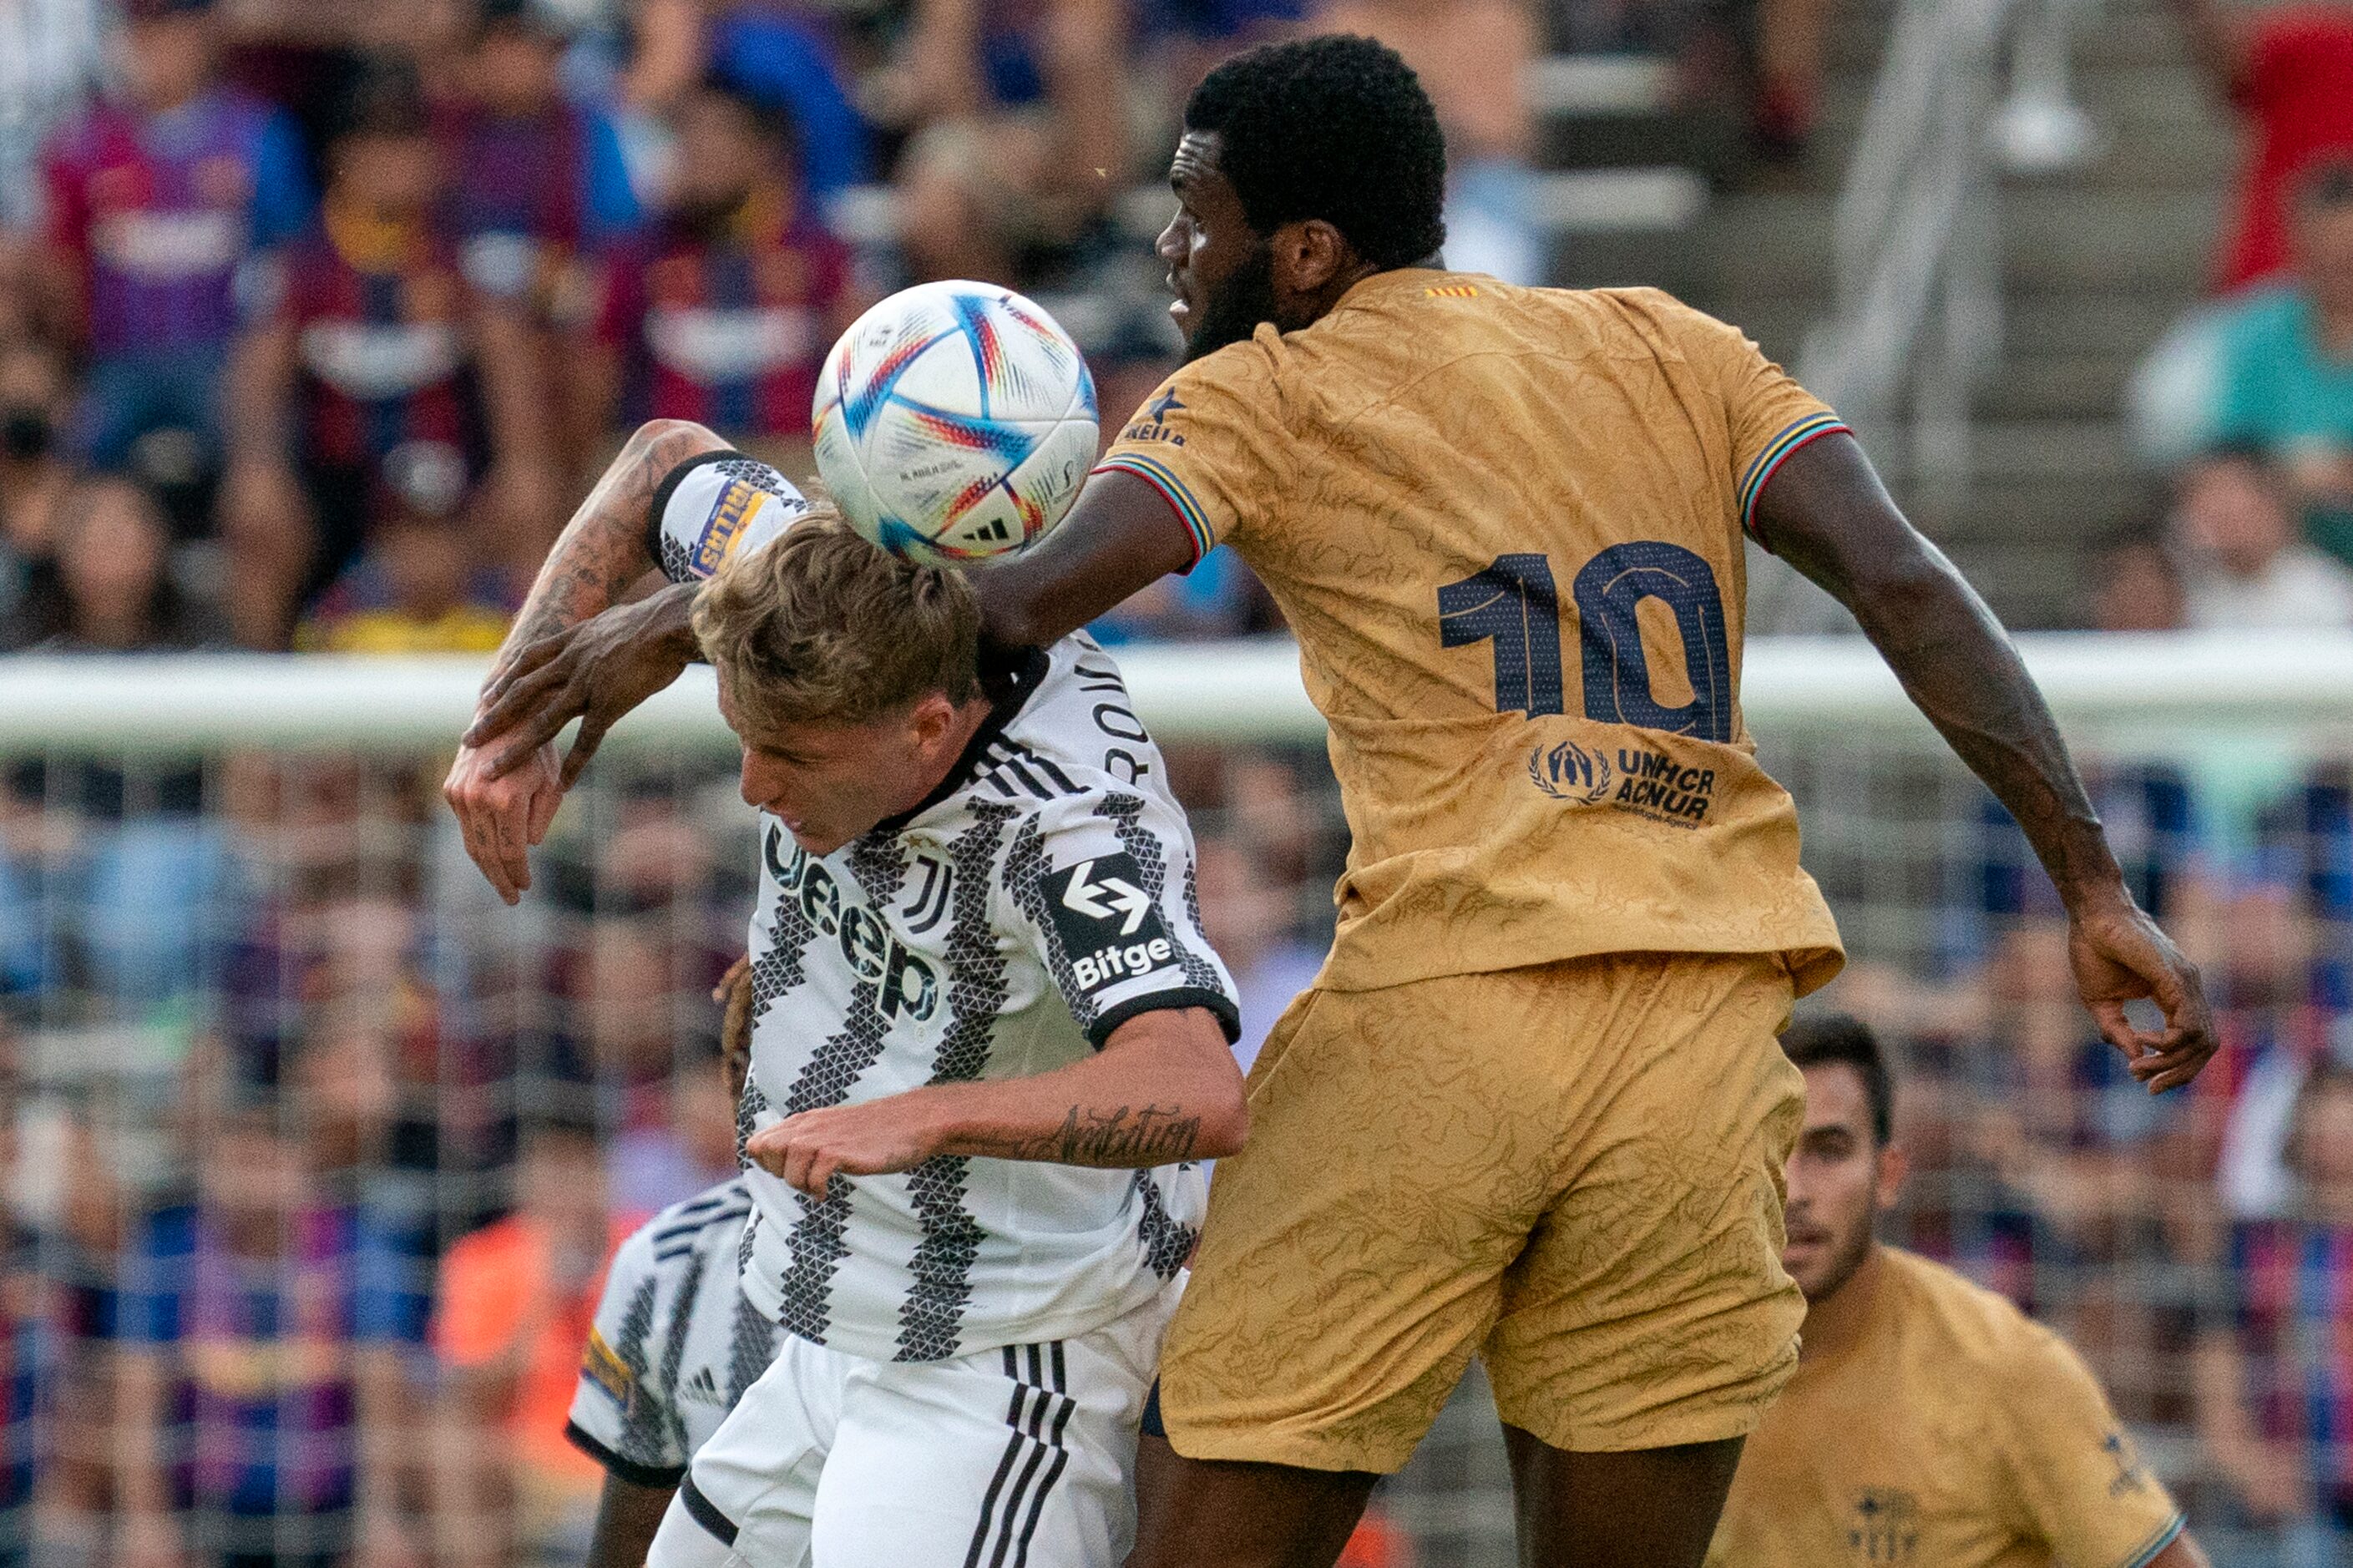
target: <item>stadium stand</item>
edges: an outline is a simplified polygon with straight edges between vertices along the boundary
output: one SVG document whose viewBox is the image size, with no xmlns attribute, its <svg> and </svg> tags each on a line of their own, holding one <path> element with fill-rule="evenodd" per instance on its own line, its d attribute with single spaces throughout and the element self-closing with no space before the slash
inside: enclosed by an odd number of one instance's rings
<svg viewBox="0 0 2353 1568">
<path fill-rule="evenodd" d="M 194 385 L 235 369 L 222 311 L 263 320 L 287 281 L 267 241 L 333 181 L 326 147 L 365 59 L 414 55 L 429 87 L 484 44 L 430 4 L 135 0 L 137 27 L 218 30 L 238 136 L 299 125 L 303 166 L 271 168 L 269 224 L 219 231 L 185 158 L 153 161 L 171 203 L 82 182 L 142 224 L 59 216 L 100 87 L 91 5 L 50 0 L 0 13 L 0 1564 L 128 1563 L 248 1561 L 396 1563 L 578 1561 L 589 1477 L 549 1433 L 605 1227 L 691 1194 L 730 1167 L 709 1094 L 713 984 L 741 947 L 750 848 L 722 733 L 676 703 L 623 731 L 560 820 L 530 901 L 510 912 L 474 877 L 432 792 L 479 667 L 406 658 L 493 647 L 518 597 L 517 543 L 466 486 L 465 419 L 369 436 L 375 471 L 295 473 L 290 431 L 236 430 L 273 462 L 224 469 Z M 1833 996 L 1900 1043 L 1918 1180 L 1897 1232 L 2054 1321 L 2082 1346 L 2221 1563 L 2348 1562 L 2348 1369 L 2311 1352 L 2353 1258 L 2353 1157 L 2329 1131 L 2353 1032 L 2353 833 L 2342 644 L 2295 637 L 2198 643 L 2093 638 L 2036 645 L 2139 888 L 2213 973 L 2233 1052 L 2183 1103 L 2149 1107 L 2088 1037 L 2066 992 L 2048 892 L 2017 839 L 1852 643 L 1760 647 L 1749 668 L 1756 725 L 1859 960 Z M 1852 0 L 1833 9 L 1820 100 L 1759 111 L 1753 7 L 1702 0 L 1555 0 L 1520 17 L 1518 126 L 1479 131 L 1490 216 L 1559 283 L 1670 288 L 1803 369 L 1834 364 L 1837 329 L 1897 323 L 1897 380 L 1856 403 L 1894 489 L 2016 626 L 2149 633 L 2278 618 L 2287 560 L 2317 626 L 2348 618 L 2333 536 L 2208 482 L 2234 449 L 2186 477 L 2140 457 L 2125 418 L 2132 370 L 2205 294 L 2240 154 L 2168 0 Z M 912 276 L 906 233 L 976 162 L 953 124 L 907 95 L 919 24 L 973 20 L 948 4 L 554 0 L 490 6 L 500 25 L 563 42 L 561 141 L 443 108 L 437 133 L 467 147 L 511 132 L 581 184 L 522 215 L 452 215 L 469 240 L 421 300 L 347 290 L 310 377 L 391 407 L 448 381 L 438 334 L 464 295 L 534 356 L 565 497 L 618 440 L 607 412 L 639 393 L 582 368 L 775 344 L 710 384 L 788 379 L 844 312 Z M 1248 1046 L 1315 968 L 1346 834 L 1271 606 L 1224 558 L 1112 618 L 1201 826 L 1205 913 L 1240 984 Z M 1313 21 L 1284 0 L 1138 0 L 1113 58 L 1132 112 L 1096 190 L 1050 189 L 1003 263 L 1087 345 L 1113 412 L 1140 398 L 1168 363 L 1151 237 L 1166 216 L 1157 163 L 1185 85 L 1233 44 Z M 718 89 L 799 149 L 713 221 L 767 227 L 763 255 L 828 257 L 825 304 L 600 247 L 665 201 L 676 114 Z M 1475 1375 L 1348 1559 L 1359 1568 L 1481 1568 L 1512 1560 L 1509 1485 Z M 1870 163 L 1873 93 L 1951 112 L 1918 136 L 1964 203 L 1907 275 L 1900 245 L 1866 247 L 1920 297 L 1891 316 L 1855 311 L 1841 210 Z M 322 651 L 206 665 L 90 657 L 224 649 L 235 592 L 222 509 L 332 507 L 357 565 L 244 642 Z M 111 244 L 213 292 L 157 310 L 211 347 L 167 365 L 170 397 L 132 397 L 119 369 L 161 341 L 78 264 Z M 991 110 L 1050 138 L 1060 104 L 1009 25 L 980 52 Z M 605 1205 L 520 1178 L 522 1149 L 599 1130 Z M 343 280 L 386 234 L 348 211 L 303 228 L 307 257 Z M 1968 14 L 1992 27 L 1976 61 L 1906 78 L 1890 60 Z M 697 413 L 793 457 L 723 386 Z M 1800 630 L 1821 621 L 1759 567 L 1764 619 Z M 1935 302 L 1958 300 L 1981 338 L 1935 353 Z M 275 1382 L 293 1342 L 332 1349 L 335 1374 Z M 519 1300 L 514 1258 L 537 1247 L 561 1289 Z M 2070 155 L 2067 117 L 2002 115 L 2075 102 L 2097 140 Z M 17 71 L 7 26 L 43 30 L 40 74 Z M 233 1436 L 246 1463 L 184 1463 Z M 939 179 L 911 198 L 915 153 Z"/>
</svg>

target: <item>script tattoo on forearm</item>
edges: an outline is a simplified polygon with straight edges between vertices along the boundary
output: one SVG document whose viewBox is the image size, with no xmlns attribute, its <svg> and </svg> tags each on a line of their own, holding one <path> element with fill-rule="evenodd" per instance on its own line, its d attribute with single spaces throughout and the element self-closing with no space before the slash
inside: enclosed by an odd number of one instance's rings
<svg viewBox="0 0 2353 1568">
<path fill-rule="evenodd" d="M 1201 1117 L 1184 1113 L 1181 1107 L 1148 1105 L 1139 1109 L 1123 1105 L 1107 1110 L 1072 1105 L 1056 1131 L 1023 1142 L 1012 1157 L 1062 1163 L 1113 1168 L 1138 1168 L 1191 1160 L 1200 1133 Z"/>
<path fill-rule="evenodd" d="M 515 652 L 545 637 L 588 618 L 609 606 L 649 568 L 644 542 L 653 496 L 670 472 L 688 458 L 712 447 L 712 439 L 697 426 L 675 424 L 649 426 L 634 433 L 566 525 L 501 650 L 492 675 L 503 669 Z"/>
</svg>

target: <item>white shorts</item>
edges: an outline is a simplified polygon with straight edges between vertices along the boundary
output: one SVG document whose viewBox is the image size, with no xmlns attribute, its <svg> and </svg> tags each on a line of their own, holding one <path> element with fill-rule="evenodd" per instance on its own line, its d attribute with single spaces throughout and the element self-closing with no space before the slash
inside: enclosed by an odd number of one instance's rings
<svg viewBox="0 0 2353 1568">
<path fill-rule="evenodd" d="M 1181 1293 L 1181 1279 L 1114 1322 L 1071 1340 L 997 1348 L 943 1363 L 883 1363 L 839 1352 L 787 1333 L 775 1360 L 692 1460 L 647 1557 L 649 1568 L 1103 1568 L 1124 1561 L 1134 1539 L 1133 1471 L 1141 1418 L 1166 1323 Z"/>
</svg>

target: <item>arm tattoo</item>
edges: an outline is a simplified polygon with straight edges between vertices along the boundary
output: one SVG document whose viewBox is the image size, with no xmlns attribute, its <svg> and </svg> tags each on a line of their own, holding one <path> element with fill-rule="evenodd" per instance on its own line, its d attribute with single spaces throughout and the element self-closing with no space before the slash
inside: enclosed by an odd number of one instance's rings
<svg viewBox="0 0 2353 1568">
<path fill-rule="evenodd" d="M 1198 1140 L 1201 1118 L 1183 1113 L 1182 1106 L 1146 1105 L 1139 1109 L 1124 1105 L 1108 1110 L 1071 1105 L 1060 1127 L 1050 1133 L 1028 1139 L 1008 1140 L 996 1152 L 1000 1157 L 1103 1168 L 1141 1168 L 1191 1160 Z"/>
<path fill-rule="evenodd" d="M 723 444 L 699 426 L 671 421 L 651 423 L 634 433 L 572 518 L 549 555 L 494 664 L 493 679 L 518 650 L 541 638 L 599 614 L 655 564 L 645 546 L 652 498 L 665 478 L 684 459 Z"/>
</svg>

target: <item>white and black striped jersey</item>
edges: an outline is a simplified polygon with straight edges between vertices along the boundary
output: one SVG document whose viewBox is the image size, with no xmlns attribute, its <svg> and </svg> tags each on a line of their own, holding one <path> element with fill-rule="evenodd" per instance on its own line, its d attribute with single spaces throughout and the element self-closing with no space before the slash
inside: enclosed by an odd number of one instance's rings
<svg viewBox="0 0 2353 1568">
<path fill-rule="evenodd" d="M 742 1134 L 805 1110 L 875 1100 L 930 1084 L 1031 1076 L 1080 1060 L 1127 1020 L 1149 1010 L 1205 1006 L 1236 1035 L 1234 986 L 1201 932 L 1191 837 L 1159 752 L 1135 718 L 1116 666 L 1092 640 L 1078 635 L 991 674 L 992 712 L 949 775 L 923 804 L 828 856 L 808 855 L 774 817 L 761 818 L 761 883 L 749 936 L 754 989 L 752 1073 L 738 1119 Z M 744 1292 L 795 1335 L 871 1360 L 929 1361 L 1079 1335 L 1129 1310 L 1175 1276 L 1189 1253 L 1205 1197 L 1201 1173 L 1190 1165 L 1127 1170 L 943 1156 L 902 1174 L 840 1179 L 820 1203 L 754 1167 L 744 1176 L 757 1205 L 744 1239 Z M 708 547 L 724 515 L 755 514 L 739 489 L 763 489 L 756 514 L 789 516 L 799 493 L 776 473 L 729 452 L 693 461 L 664 483 L 659 523 L 665 563 L 723 560 L 732 547 Z M 1148 1134 L 1158 1112 L 1145 1105 L 1121 1125 L 1071 1129 L 1113 1145 Z"/>
<path fill-rule="evenodd" d="M 675 1484 L 691 1457 L 771 1363 L 780 1336 L 771 1318 L 743 1297 L 739 1282 L 739 1252 L 753 1201 L 740 1175 L 659 1212 L 617 1249 L 595 1319 L 566 1430 L 571 1441 L 622 1479 L 650 1488 Z"/>
</svg>

